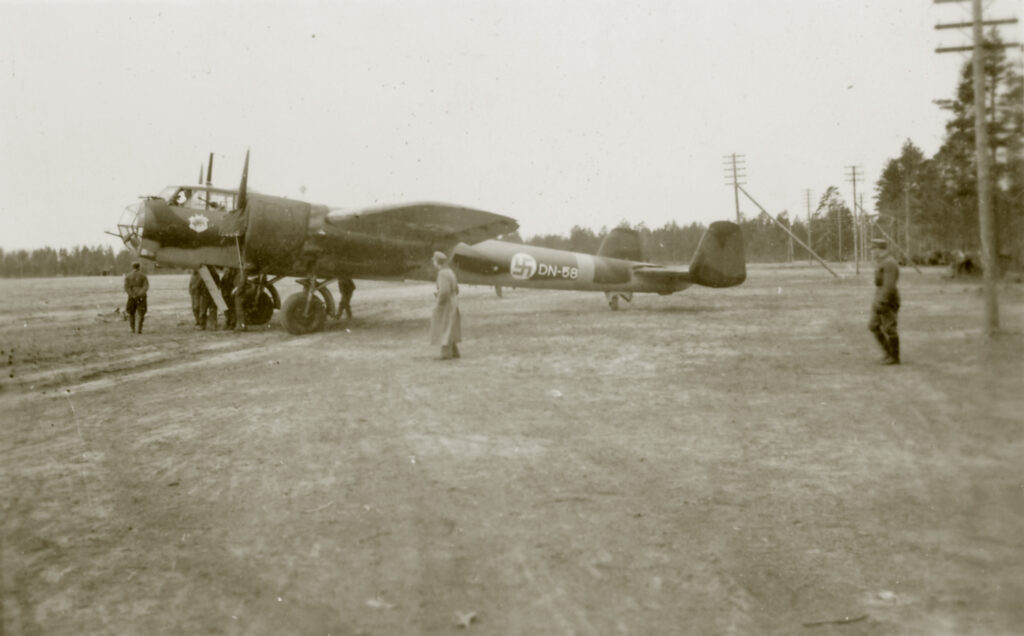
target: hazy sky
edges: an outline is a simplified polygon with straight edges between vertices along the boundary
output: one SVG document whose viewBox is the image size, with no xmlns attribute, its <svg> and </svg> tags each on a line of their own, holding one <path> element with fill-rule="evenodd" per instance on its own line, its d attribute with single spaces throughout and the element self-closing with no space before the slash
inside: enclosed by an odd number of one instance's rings
<svg viewBox="0 0 1024 636">
<path fill-rule="evenodd" d="M 929 0 L 697 0 L 594 1 L 379 0 L 321 3 L 0 2 L 0 248 L 120 244 L 101 232 L 113 228 L 126 205 L 169 184 L 194 182 L 210 151 L 215 153 L 214 185 L 237 187 L 246 147 L 252 150 L 249 186 L 261 192 L 346 207 L 424 200 L 463 204 L 516 217 L 524 234 L 567 233 L 574 224 L 597 229 L 625 220 L 656 226 L 735 218 L 733 192 L 726 184 L 723 157 L 734 152 L 745 155 L 747 189 L 769 211 L 805 215 L 804 189 L 818 196 L 831 184 L 851 198 L 848 165 L 863 169 L 866 208 L 873 209 L 873 184 L 886 160 L 897 155 L 908 137 L 929 155 L 940 146 L 947 117 L 931 100 L 952 96 L 964 54 L 934 54 L 935 46 L 969 43 L 969 32 L 934 30 L 934 24 L 970 19 L 969 3 L 935 5 Z M 1022 17 L 1021 0 L 988 1 L 986 17 Z M 1009 28 L 1004 39 L 1021 39 L 1020 29 Z M 757 214 L 755 206 L 740 200 L 745 215 Z"/>
</svg>

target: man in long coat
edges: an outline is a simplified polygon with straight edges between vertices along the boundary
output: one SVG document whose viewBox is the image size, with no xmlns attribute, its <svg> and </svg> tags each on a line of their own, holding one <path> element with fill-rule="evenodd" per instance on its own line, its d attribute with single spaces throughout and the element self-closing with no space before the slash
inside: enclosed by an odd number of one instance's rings
<svg viewBox="0 0 1024 636">
<path fill-rule="evenodd" d="M 461 357 L 456 343 L 461 342 L 461 322 L 458 304 L 458 288 L 456 276 L 448 263 L 448 258 L 443 252 L 435 252 L 433 256 L 433 263 L 438 272 L 436 283 L 437 290 L 435 294 L 436 301 L 431 320 L 431 344 L 441 346 L 441 359 L 445 360 Z"/>
</svg>

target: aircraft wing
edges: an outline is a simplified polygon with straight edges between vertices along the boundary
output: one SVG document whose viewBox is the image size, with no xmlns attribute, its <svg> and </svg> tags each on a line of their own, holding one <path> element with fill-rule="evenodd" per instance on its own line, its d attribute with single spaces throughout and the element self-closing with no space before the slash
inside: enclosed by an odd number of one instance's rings
<svg viewBox="0 0 1024 636">
<path fill-rule="evenodd" d="M 326 216 L 327 225 L 337 229 L 372 234 L 385 234 L 390 237 L 441 244 L 454 244 L 460 242 L 471 244 L 514 231 L 518 228 L 518 223 L 510 217 L 466 207 L 436 202 L 418 202 L 412 203 L 368 207 L 356 209 L 331 209 Z"/>
</svg>

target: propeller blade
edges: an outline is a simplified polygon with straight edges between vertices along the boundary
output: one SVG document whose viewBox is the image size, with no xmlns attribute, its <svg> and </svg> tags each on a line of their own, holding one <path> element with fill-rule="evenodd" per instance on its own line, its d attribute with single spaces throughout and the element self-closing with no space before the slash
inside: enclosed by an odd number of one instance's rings
<svg viewBox="0 0 1024 636">
<path fill-rule="evenodd" d="M 248 148 L 244 162 L 243 171 L 239 188 L 239 193 L 236 208 L 243 211 L 246 206 L 247 200 L 247 179 L 249 163 L 249 150 Z"/>
<path fill-rule="evenodd" d="M 197 182 L 198 184 L 202 184 L 203 180 L 203 168 L 201 164 L 200 166 L 199 173 L 199 177 Z"/>
<path fill-rule="evenodd" d="M 206 178 L 206 185 L 211 187 L 212 183 L 212 173 L 213 159 L 214 155 L 211 151 L 209 154 L 209 160 Z"/>
</svg>

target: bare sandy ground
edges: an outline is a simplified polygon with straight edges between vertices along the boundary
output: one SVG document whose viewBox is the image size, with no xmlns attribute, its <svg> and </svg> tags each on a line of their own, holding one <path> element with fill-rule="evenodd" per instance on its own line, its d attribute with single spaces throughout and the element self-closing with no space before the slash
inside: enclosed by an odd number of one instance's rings
<svg viewBox="0 0 1024 636">
<path fill-rule="evenodd" d="M 693 289 L 673 297 L 639 296 L 622 312 L 608 312 L 600 295 L 563 292 L 463 288 L 464 359 L 441 363 L 427 340 L 431 285 L 358 283 L 354 322 L 331 322 L 326 333 L 292 338 L 276 325 L 246 334 L 192 331 L 185 277 L 153 277 L 146 333 L 134 337 L 111 310 L 124 304 L 119 279 L 0 280 L 0 360 L 0 633 L 7 634 L 713 634 L 1005 634 L 1024 630 L 1024 292 L 1018 284 L 1002 288 L 1001 312 L 1008 333 L 990 342 L 981 337 L 982 303 L 977 283 L 945 280 L 940 270 L 902 271 L 904 366 L 884 368 L 865 324 L 872 289 L 868 273 L 834 280 L 822 269 L 753 267 L 747 284 L 730 290 Z"/>
</svg>

